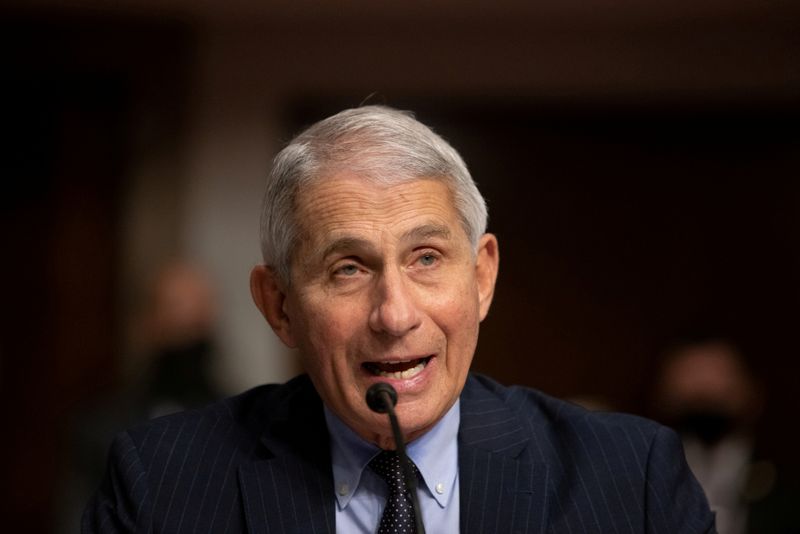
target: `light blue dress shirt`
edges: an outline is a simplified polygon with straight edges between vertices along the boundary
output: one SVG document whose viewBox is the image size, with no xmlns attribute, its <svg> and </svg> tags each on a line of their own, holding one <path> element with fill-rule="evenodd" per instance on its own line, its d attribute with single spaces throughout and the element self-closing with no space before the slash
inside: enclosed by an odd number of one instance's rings
<svg viewBox="0 0 800 534">
<path fill-rule="evenodd" d="M 376 532 L 388 494 L 388 488 L 385 482 L 366 465 L 380 450 L 377 446 L 362 439 L 326 407 L 325 415 L 331 441 L 332 468 L 337 502 L 335 520 L 337 534 L 370 533 Z M 408 455 L 418 468 L 423 480 L 417 489 L 423 521 L 427 532 L 439 534 L 457 534 L 459 530 L 459 500 L 457 436 L 460 419 L 460 408 L 458 401 L 432 429 L 406 446 Z"/>
</svg>

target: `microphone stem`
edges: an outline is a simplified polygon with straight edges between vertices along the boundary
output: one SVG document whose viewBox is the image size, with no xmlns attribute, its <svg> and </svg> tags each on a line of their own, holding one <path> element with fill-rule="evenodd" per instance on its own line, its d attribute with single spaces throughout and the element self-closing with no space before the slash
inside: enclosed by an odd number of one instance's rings
<svg viewBox="0 0 800 534">
<path fill-rule="evenodd" d="M 405 445 L 393 405 L 388 393 L 384 391 L 380 394 L 384 399 L 388 413 L 394 437 L 397 452 L 400 458 L 405 482 L 410 494 L 414 511 L 417 534 L 425 534 L 424 526 L 421 515 L 421 510 L 418 499 L 417 490 L 417 480 L 415 475 L 411 466 L 411 461 L 406 454 Z"/>
</svg>

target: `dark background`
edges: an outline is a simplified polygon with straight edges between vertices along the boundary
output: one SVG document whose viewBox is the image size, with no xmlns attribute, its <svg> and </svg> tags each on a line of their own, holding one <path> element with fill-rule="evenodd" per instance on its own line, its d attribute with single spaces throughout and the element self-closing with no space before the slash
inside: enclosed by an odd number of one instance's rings
<svg viewBox="0 0 800 534">
<path fill-rule="evenodd" d="M 304 124 L 365 100 L 413 110 L 462 152 L 490 207 L 490 227 L 501 243 L 501 269 L 494 306 L 483 326 L 474 367 L 504 382 L 531 385 L 557 396 L 593 396 L 620 410 L 649 414 L 648 398 L 661 349 L 688 328 L 723 332 L 739 343 L 766 391 L 767 405 L 758 431 L 762 453 L 780 465 L 780 477 L 797 485 L 796 383 L 798 374 L 797 324 L 800 301 L 800 39 L 798 9 L 792 3 L 708 2 L 644 8 L 637 3 L 525 6 L 520 2 L 501 2 L 491 8 L 443 1 L 410 11 L 349 1 L 334 11 L 303 3 L 268 2 L 258 9 L 239 1 L 222 8 L 178 1 L 127 3 L 110 10 L 98 2 L 77 2 L 71 8 L 45 2 L 0 8 L 2 53 L 2 278 L 6 294 L 0 324 L 0 382 L 4 422 L 3 516 L 27 532 L 50 532 L 70 415 L 120 383 L 120 338 L 125 315 L 119 298 L 123 267 L 121 206 L 140 155 L 179 153 L 192 132 L 199 75 L 207 49 L 245 52 L 221 58 L 242 88 L 255 83 L 263 94 L 263 120 L 271 122 L 275 147 Z M 212 98 L 222 115 L 236 108 L 236 89 Z M 188 170 L 174 177 L 178 192 Z"/>
</svg>

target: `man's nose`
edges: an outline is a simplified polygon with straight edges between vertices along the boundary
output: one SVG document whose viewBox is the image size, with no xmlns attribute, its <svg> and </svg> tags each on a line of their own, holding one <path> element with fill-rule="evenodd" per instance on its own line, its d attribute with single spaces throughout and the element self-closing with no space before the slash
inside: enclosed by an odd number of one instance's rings
<svg viewBox="0 0 800 534">
<path fill-rule="evenodd" d="M 409 290 L 408 281 L 404 279 L 400 272 L 383 272 L 375 289 L 374 303 L 369 318 L 369 325 L 373 331 L 386 333 L 392 336 L 400 337 L 413 330 L 420 325 L 420 314 L 413 295 Z"/>
</svg>

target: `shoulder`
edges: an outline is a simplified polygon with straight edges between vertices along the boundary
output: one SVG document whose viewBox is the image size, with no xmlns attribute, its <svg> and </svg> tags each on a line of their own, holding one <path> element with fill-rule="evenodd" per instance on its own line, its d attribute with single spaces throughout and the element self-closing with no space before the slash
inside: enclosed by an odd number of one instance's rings
<svg viewBox="0 0 800 534">
<path fill-rule="evenodd" d="M 550 495 L 558 495 L 558 506 L 549 511 L 549 519 L 557 531 L 584 531 L 587 524 L 595 523 L 612 532 L 624 517 L 627 525 L 647 523 L 651 532 L 712 532 L 713 519 L 702 491 L 687 466 L 680 441 L 675 432 L 655 422 L 633 415 L 590 411 L 572 403 L 554 398 L 535 389 L 517 386 L 506 387 L 484 376 L 472 375 L 468 380 L 462 398 L 462 424 L 466 418 L 470 427 L 481 427 L 481 421 L 507 419 L 504 428 L 513 433 L 515 443 L 525 442 L 513 449 L 515 460 L 543 468 Z M 495 444 L 495 451 L 504 450 Z"/>
<path fill-rule="evenodd" d="M 220 521 L 239 521 L 233 511 L 241 506 L 235 472 L 255 460 L 267 457 L 272 453 L 260 445 L 273 427 L 281 425 L 298 406 L 321 413 L 315 406 L 318 400 L 307 377 L 303 376 L 282 385 L 264 385 L 200 409 L 182 412 L 154 419 L 118 434 L 111 446 L 106 477 L 83 513 L 83 532 L 107 531 L 106 524 L 123 524 L 152 529 L 154 524 L 164 531 L 180 531 L 182 527 L 197 529 L 201 525 L 209 525 L 209 530 Z M 184 514 L 185 510 L 192 510 L 191 517 Z"/>
<path fill-rule="evenodd" d="M 621 413 L 591 411 L 571 402 L 553 397 L 534 388 L 519 386 L 505 386 L 484 375 L 471 374 L 466 384 L 462 398 L 470 407 L 483 403 L 499 401 L 506 408 L 512 412 L 521 420 L 539 429 L 548 428 L 555 432 L 574 432 L 597 431 L 601 429 L 612 430 L 629 430 L 644 438 L 653 437 L 662 427 L 658 423 L 639 416 Z"/>
<path fill-rule="evenodd" d="M 206 450 L 210 448 L 222 449 L 228 454 L 249 454 L 254 448 L 257 441 L 274 417 L 280 417 L 281 413 L 295 398 L 309 396 L 310 381 L 303 375 L 283 384 L 272 384 L 259 386 L 237 395 L 213 403 L 203 408 L 185 411 L 156 418 L 132 427 L 124 433 L 128 442 L 137 449 L 139 455 L 146 464 L 154 461 L 158 456 L 184 450 Z"/>
<path fill-rule="evenodd" d="M 518 386 L 504 386 L 483 375 L 470 375 L 462 397 L 462 420 L 475 427 L 482 420 L 507 418 L 520 428 L 518 435 L 524 435 L 529 444 L 524 453 L 530 461 L 563 464 L 570 471 L 571 466 L 594 465 L 600 457 L 636 472 L 645 472 L 654 449 L 683 458 L 683 452 L 677 435 L 670 429 L 643 417 L 621 413 L 591 411 L 570 402 L 553 397 L 533 388 Z"/>
</svg>

